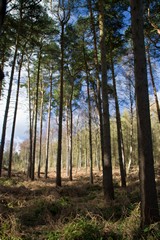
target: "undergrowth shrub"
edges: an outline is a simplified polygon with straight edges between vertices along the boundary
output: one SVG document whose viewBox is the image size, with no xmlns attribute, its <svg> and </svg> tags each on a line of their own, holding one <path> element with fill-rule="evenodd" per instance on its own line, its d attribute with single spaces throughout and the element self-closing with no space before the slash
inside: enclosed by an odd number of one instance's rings
<svg viewBox="0 0 160 240">
<path fill-rule="evenodd" d="M 139 239 L 138 236 L 139 236 L 140 228 L 140 205 L 138 204 L 134 204 L 134 209 L 132 205 L 133 210 L 131 211 L 129 216 L 125 218 L 121 224 L 121 230 L 123 235 L 123 239 L 130 240 L 135 239 Z"/>
<path fill-rule="evenodd" d="M 21 212 L 19 217 L 23 225 L 30 226 L 42 225 L 46 224 L 46 217 L 48 214 L 53 216 L 51 217 L 55 217 L 56 215 L 61 213 L 62 209 L 67 208 L 70 204 L 69 199 L 64 197 L 59 199 L 58 200 L 53 202 L 49 202 L 43 199 L 41 199 L 32 203 L 32 206 L 27 207 Z"/>
<path fill-rule="evenodd" d="M 0 218 L 0 240 L 21 240 L 21 238 L 17 236 L 16 236 L 18 232 L 19 228 L 19 224 L 17 220 L 14 216 L 10 216 L 10 218 L 8 219 L 4 219 Z"/>
<path fill-rule="evenodd" d="M 71 222 L 65 225 L 61 230 L 54 232 L 48 234 L 47 239 L 48 240 L 102 240 L 103 238 L 103 226 L 98 223 L 94 220 L 92 219 L 88 219 L 84 217 L 80 217 L 76 219 L 75 219 Z"/>
<path fill-rule="evenodd" d="M 17 184 L 17 181 L 15 179 L 9 178 L 1 178 L 0 181 L 0 185 L 3 186 L 13 186 Z"/>
<path fill-rule="evenodd" d="M 152 224 L 149 226 L 145 228 L 144 229 L 142 233 L 143 238 L 147 240 L 159 240 L 160 238 L 160 222 L 157 222 L 159 223 Z"/>
</svg>

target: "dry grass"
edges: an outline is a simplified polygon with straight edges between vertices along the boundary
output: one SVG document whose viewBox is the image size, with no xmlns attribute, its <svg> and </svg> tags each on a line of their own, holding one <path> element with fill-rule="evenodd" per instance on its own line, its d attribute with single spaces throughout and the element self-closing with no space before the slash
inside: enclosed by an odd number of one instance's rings
<svg viewBox="0 0 160 240">
<path fill-rule="evenodd" d="M 103 198 L 102 179 L 102 173 L 94 171 L 94 185 L 89 185 L 89 176 L 84 169 L 78 173 L 74 172 L 73 177 L 73 181 L 70 183 L 63 172 L 62 188 L 56 188 L 55 183 L 55 175 L 51 172 L 48 179 L 37 179 L 33 182 L 27 180 L 24 174 L 15 175 L 11 180 L 4 178 L 0 178 L 0 222 L 1 226 L 0 233 L 0 239 L 5 240 L 19 240 L 17 239 L 36 240 L 81 240 L 124 239 L 159 239 L 160 230 L 157 230 L 159 225 L 152 226 L 152 229 L 146 229 L 144 233 L 140 231 L 140 218 L 139 203 L 140 199 L 138 179 L 138 175 L 137 170 L 133 170 L 128 178 L 128 186 L 125 190 L 119 186 L 120 180 L 118 169 L 114 173 L 115 199 L 111 205 L 107 206 Z M 83 236 L 89 236 L 87 239 Z"/>
</svg>

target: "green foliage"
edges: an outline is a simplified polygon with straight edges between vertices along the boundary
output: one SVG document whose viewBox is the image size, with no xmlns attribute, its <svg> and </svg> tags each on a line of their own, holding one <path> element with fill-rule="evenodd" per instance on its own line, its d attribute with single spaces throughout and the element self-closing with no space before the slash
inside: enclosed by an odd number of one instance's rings
<svg viewBox="0 0 160 240">
<path fill-rule="evenodd" d="M 16 237 L 16 232 L 18 228 L 17 218 L 16 220 L 14 217 L 10 217 L 10 218 L 8 221 L 7 219 L 5 220 L 0 219 L 0 239 L 3 240 L 21 240 L 21 238 L 17 236 Z"/>
<path fill-rule="evenodd" d="M 0 178 L 0 185 L 7 186 L 12 186 L 17 184 L 17 181 L 16 180 L 12 178 L 13 179 L 7 178 Z"/>
<path fill-rule="evenodd" d="M 160 239 L 160 222 L 156 223 L 144 228 L 144 230 L 142 232 L 143 237 L 147 240 L 156 240 Z"/>
<path fill-rule="evenodd" d="M 80 217 L 78 218 L 64 226 L 64 228 L 60 231 L 55 232 L 53 233 L 49 233 L 47 239 L 50 240 L 58 240 L 62 239 L 67 240 L 101 240 L 103 239 L 102 232 L 103 234 L 102 227 L 101 225 L 100 225 L 95 221 L 91 219 L 89 219 L 82 217 Z"/>
<path fill-rule="evenodd" d="M 7 221 L 2 223 L 1 222 L 0 235 L 1 239 L 10 228 L 10 226 L 8 222 Z"/>
<path fill-rule="evenodd" d="M 48 205 L 48 208 L 50 212 L 54 215 L 55 215 L 61 212 L 62 209 L 66 208 L 70 205 L 69 200 L 67 197 L 63 197 L 61 198 L 55 202 L 51 204 Z"/>
<path fill-rule="evenodd" d="M 54 202 L 49 202 L 43 199 L 37 200 L 28 208 L 25 208 L 23 212 L 20 213 L 20 219 L 22 224 L 28 226 L 44 225 L 46 222 L 46 214 L 52 215 L 52 217 L 56 216 L 56 215 L 61 213 L 62 209 L 63 209 L 67 208 L 70 204 L 68 198 L 63 198 L 63 197 Z"/>
<path fill-rule="evenodd" d="M 51 232 L 47 234 L 47 240 L 59 240 L 60 238 L 59 239 L 60 232 L 58 231 L 54 232 Z"/>
<path fill-rule="evenodd" d="M 139 204 L 135 204 L 133 210 L 131 210 L 129 216 L 126 217 L 121 223 L 120 228 L 121 226 L 121 230 L 123 237 L 123 239 L 139 239 L 140 225 L 140 206 Z"/>
</svg>

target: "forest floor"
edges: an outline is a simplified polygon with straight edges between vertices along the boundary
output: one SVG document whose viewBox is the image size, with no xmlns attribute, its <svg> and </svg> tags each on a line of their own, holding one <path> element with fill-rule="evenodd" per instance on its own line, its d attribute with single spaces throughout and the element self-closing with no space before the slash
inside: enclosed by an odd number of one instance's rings
<svg viewBox="0 0 160 240">
<path fill-rule="evenodd" d="M 5 177 L 0 178 L 0 240 L 18 240 L 22 239 L 29 240 L 89 240 L 121 239 L 128 240 L 146 239 L 150 240 L 155 239 L 160 239 L 160 222 L 149 226 L 142 230 L 140 228 L 140 199 L 138 175 L 138 171 L 134 168 L 129 175 L 127 181 L 127 189 L 120 187 L 120 178 L 118 170 L 114 171 L 114 179 L 115 199 L 110 205 L 105 203 L 103 196 L 102 181 L 102 176 L 101 172 L 94 172 L 94 185 L 89 185 L 89 174 L 84 170 L 73 174 L 73 181 L 70 183 L 63 173 L 62 187 L 55 187 L 55 176 L 51 173 L 48 179 L 44 179 L 43 176 L 39 179 L 34 181 L 27 181 L 25 174 L 19 173 L 14 173 L 12 179 Z M 158 194 L 160 200 L 160 170 L 156 172 Z"/>
</svg>

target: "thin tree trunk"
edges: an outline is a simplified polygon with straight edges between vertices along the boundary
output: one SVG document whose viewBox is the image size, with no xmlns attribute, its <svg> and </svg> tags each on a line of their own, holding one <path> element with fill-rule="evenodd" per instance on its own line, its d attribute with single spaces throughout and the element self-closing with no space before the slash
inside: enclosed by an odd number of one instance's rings
<svg viewBox="0 0 160 240">
<path fill-rule="evenodd" d="M 130 168 L 131 168 L 133 152 L 133 99 L 131 89 L 131 82 L 129 78 L 129 90 L 130 106 L 130 150 L 129 155 L 130 153 L 129 158 L 127 170 L 128 175 L 129 174 Z"/>
<path fill-rule="evenodd" d="M 56 175 L 56 186 L 61 186 L 61 164 L 62 158 L 61 160 L 62 148 L 62 127 L 63 109 L 63 96 L 64 72 L 64 32 L 65 26 L 69 20 L 70 16 L 70 8 L 67 13 L 64 5 L 64 1 L 59 1 L 59 10 L 62 12 L 58 15 L 61 26 L 61 35 L 60 39 L 61 57 L 61 61 L 60 82 L 60 97 L 59 116 L 59 120 L 58 137 L 58 141 L 57 156 Z"/>
<path fill-rule="evenodd" d="M 36 155 L 36 151 L 37 135 L 37 127 L 38 111 L 38 107 L 39 93 L 39 89 L 40 73 L 41 57 L 41 47 L 40 49 L 38 59 L 37 79 L 36 88 L 36 92 L 35 111 L 34 131 L 33 148 L 33 156 L 32 160 L 31 173 L 31 180 L 33 181 L 35 177 L 35 165 Z"/>
<path fill-rule="evenodd" d="M 141 201 L 141 226 L 143 227 L 151 223 L 159 220 L 159 212 L 158 207 L 156 186 L 155 177 L 154 167 L 153 150 L 152 143 L 151 124 L 150 117 L 149 98 L 148 89 L 147 72 L 144 39 L 143 4 L 143 0 L 130 0 L 131 8 L 131 14 L 132 32 L 134 52 L 134 63 L 135 79 L 136 99 L 137 111 L 138 139 L 139 161 L 140 179 Z"/>
<path fill-rule="evenodd" d="M 22 18 L 23 10 L 22 12 L 23 4 L 24 3 L 20 3 L 20 7 L 19 14 L 20 17 L 19 22 L 17 34 L 16 38 L 15 49 L 13 60 L 11 72 L 11 74 L 9 86 L 7 99 L 5 112 L 4 117 L 2 132 L 1 140 L 0 151 L 0 175 L 1 177 L 2 169 L 3 159 L 4 149 L 5 141 L 6 131 L 8 115 L 10 102 L 12 89 L 13 81 L 14 74 L 16 61 L 18 49 L 20 35 L 19 34 L 21 27 L 22 22 Z M 2 20 L 4 16 L 3 15 L 5 12 L 6 5 L 6 1 L 2 1 L 4 2 L 3 4 L 2 17 L 1 19 L 3 24 L 3 20 Z"/>
<path fill-rule="evenodd" d="M 98 138 L 97 134 L 98 136 L 97 132 L 99 131 L 95 130 L 95 141 L 94 139 L 95 143 L 95 165 L 97 168 L 98 170 L 98 139 L 96 138 Z"/>
<path fill-rule="evenodd" d="M 42 80 L 41 81 L 41 103 L 40 110 L 41 108 L 40 115 L 40 136 L 39 145 L 40 143 L 39 151 L 38 166 L 38 170 L 37 175 L 39 179 L 40 177 L 41 164 L 42 158 L 42 134 L 43 130 L 42 132 L 43 128 L 43 110 L 44 96 L 44 92 Z"/>
<path fill-rule="evenodd" d="M 63 74 L 64 66 L 63 68 L 64 62 L 64 25 L 62 22 L 61 27 L 61 65 L 60 82 L 60 98 L 59 115 L 59 120 L 58 137 L 58 142 L 57 157 L 56 174 L 56 184 L 57 186 L 61 186 L 61 163 L 62 143 L 62 126 L 63 108 L 63 76 L 64 72 Z"/>
<path fill-rule="evenodd" d="M 18 48 L 19 40 L 19 36 L 18 34 L 16 42 L 14 55 L 13 60 L 11 74 L 9 86 L 7 99 L 5 111 L 3 123 L 2 132 L 1 140 L 0 151 L 0 175 L 1 177 L 2 170 L 3 158 L 4 150 L 5 140 L 6 134 L 7 124 L 9 109 L 10 102 L 12 89 L 13 81 L 14 74 L 16 61 Z"/>
<path fill-rule="evenodd" d="M 78 159 L 79 165 L 79 169 L 81 169 L 82 165 L 82 132 L 80 132 L 79 135 L 79 161 Z"/>
<path fill-rule="evenodd" d="M 96 133 L 97 131 L 96 138 L 96 151 L 97 165 L 98 171 L 102 170 L 101 169 L 101 165 L 100 162 L 101 164 L 101 159 L 102 153 L 101 155 L 100 141 L 100 137 L 101 137 L 99 133 L 99 131 L 97 128 Z"/>
<path fill-rule="evenodd" d="M 28 164 L 27 175 L 31 180 L 31 173 L 32 165 L 33 149 L 33 145 L 32 147 L 33 141 L 33 127 L 32 120 L 35 118 L 32 116 L 31 99 L 31 84 L 30 73 L 29 58 L 28 61 L 28 93 L 29 109 L 29 155 Z"/>
<path fill-rule="evenodd" d="M 114 68 L 113 57 L 112 53 L 112 49 L 110 49 L 110 56 L 111 66 L 112 76 L 114 92 L 115 105 L 116 111 L 116 115 L 117 133 L 118 151 L 119 161 L 120 171 L 121 179 L 121 183 L 122 187 L 126 187 L 126 167 L 125 169 L 126 163 L 125 165 L 124 150 L 123 141 L 122 130 L 120 114 L 118 99 L 117 92 L 116 82 Z"/>
<path fill-rule="evenodd" d="M 157 92 L 156 88 L 153 74 L 151 61 L 150 58 L 149 45 L 147 48 L 147 57 L 149 68 L 149 69 L 151 80 L 152 85 L 155 99 L 156 106 L 157 110 L 157 114 L 159 123 L 160 123 L 160 110 L 159 103 L 158 99 Z"/>
<path fill-rule="evenodd" d="M 49 177 L 48 176 L 48 163 L 49 153 L 50 137 L 50 127 L 51 117 L 51 113 L 52 97 L 52 75 L 51 73 L 50 80 L 50 97 L 49 101 L 48 114 L 47 134 L 46 141 L 46 157 L 45 172 L 45 178 Z"/>
<path fill-rule="evenodd" d="M 66 170 L 67 176 L 68 176 L 70 181 L 72 181 L 72 153 L 73 149 L 72 134 L 73 121 L 72 104 L 72 97 L 73 91 L 73 87 L 72 85 L 71 96 L 71 97 L 69 101 L 69 106 L 67 106 L 67 157 Z"/>
<path fill-rule="evenodd" d="M 1 31 L 5 16 L 6 12 L 7 0 L 1 0 L 0 5 L 0 33 L 1 35 Z"/>
<path fill-rule="evenodd" d="M 131 112 L 130 123 L 130 144 L 129 155 L 129 159 L 128 164 L 127 171 L 128 175 L 130 171 L 133 158 L 132 155 L 133 157 L 133 115 Z"/>
<path fill-rule="evenodd" d="M 100 135 L 101 147 L 102 163 L 104 160 L 103 141 L 103 121 L 102 116 L 101 95 L 101 83 L 99 75 L 99 65 L 98 58 L 97 41 L 97 37 L 95 27 L 95 23 L 92 8 L 92 1 L 90 0 L 88 0 L 88 4 L 90 13 L 90 17 L 91 29 L 93 34 L 94 48 L 94 61 L 96 69 L 96 73 L 97 91 L 97 107 L 99 115 L 100 127 Z"/>
<path fill-rule="evenodd" d="M 80 167 L 79 158 L 78 144 L 78 133 L 76 134 L 75 145 L 75 156 L 76 160 L 77 170 L 78 171 Z"/>
<path fill-rule="evenodd" d="M 89 133 L 89 139 L 90 155 L 90 184 L 93 184 L 93 158 L 92 143 L 92 129 L 91 114 L 91 107 L 90 100 L 91 102 L 90 97 L 89 82 L 89 78 L 87 75 L 87 87 L 88 103 L 88 108 L 89 114 L 88 118 L 89 117 L 88 121 Z"/>
<path fill-rule="evenodd" d="M 85 144 L 85 164 L 86 174 L 88 170 L 88 145 L 87 147 L 88 143 L 88 139 L 87 132 L 87 127 L 85 130 L 84 138 L 85 142 L 84 140 Z"/>
<path fill-rule="evenodd" d="M 100 38 L 101 59 L 102 84 L 102 93 L 103 113 L 103 150 L 104 154 L 103 165 L 103 184 L 104 196 L 106 201 L 109 202 L 114 199 L 114 192 L 112 174 L 111 150 L 110 126 L 109 113 L 108 90 L 107 79 L 106 58 L 106 50 L 105 41 L 106 35 L 104 23 L 104 2 L 103 0 L 99 0 L 99 18 Z"/>
<path fill-rule="evenodd" d="M 69 180 L 71 181 L 73 180 L 73 176 L 71 175 L 73 175 L 72 170 L 73 172 L 73 117 L 72 102 L 73 97 L 74 83 L 73 76 L 71 76 L 71 96 L 69 102 L 70 118 L 70 129 L 69 142 L 70 148 L 69 155 L 70 153 L 69 164 Z"/>
<path fill-rule="evenodd" d="M 92 144 L 92 130 L 91 113 L 91 102 L 90 97 L 89 80 L 89 75 L 88 66 L 86 58 L 85 46 L 84 45 L 84 39 L 83 41 L 83 51 L 84 57 L 85 67 L 86 75 L 87 89 L 88 105 L 88 119 L 89 135 L 89 148 L 90 152 L 89 150 L 90 156 L 90 184 L 93 184 L 93 161 Z"/>
<path fill-rule="evenodd" d="M 17 113 L 18 106 L 19 94 L 20 84 L 21 76 L 21 72 L 23 60 L 23 55 L 24 57 L 23 52 L 19 63 L 18 81 L 17 84 L 16 99 L 14 113 L 13 122 L 11 135 L 10 148 L 9 159 L 8 172 L 8 176 L 10 179 L 11 175 L 11 171 L 13 159 L 13 153 L 14 137 L 16 123 Z"/>
<path fill-rule="evenodd" d="M 0 99 L 1 101 L 2 89 L 2 82 L 5 76 L 4 74 L 2 65 L 0 65 Z"/>
<path fill-rule="evenodd" d="M 66 174 L 68 178 L 69 176 L 69 169 L 70 155 L 70 137 L 69 122 L 69 110 L 67 105 L 66 115 L 66 119 L 67 129 L 67 142 L 66 140 L 67 147 L 67 151 L 66 166 Z"/>
<path fill-rule="evenodd" d="M 72 173 L 73 165 L 72 153 L 73 149 L 73 137 L 72 139 L 73 135 L 73 118 L 72 103 L 72 99 L 70 102 L 70 137 L 69 135 L 70 139 L 70 155 L 69 170 L 69 180 L 72 181 L 73 179 Z"/>
<path fill-rule="evenodd" d="M 79 145 L 80 141 L 80 137 L 78 131 L 77 133 L 77 139 L 76 143 L 77 155 L 78 169 L 79 170 L 81 170 L 82 164 L 80 157 L 80 148 L 79 147 L 80 143 Z"/>
</svg>

